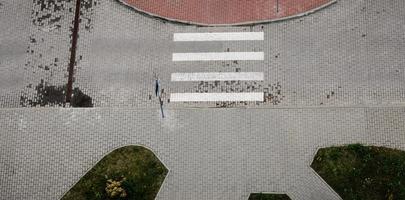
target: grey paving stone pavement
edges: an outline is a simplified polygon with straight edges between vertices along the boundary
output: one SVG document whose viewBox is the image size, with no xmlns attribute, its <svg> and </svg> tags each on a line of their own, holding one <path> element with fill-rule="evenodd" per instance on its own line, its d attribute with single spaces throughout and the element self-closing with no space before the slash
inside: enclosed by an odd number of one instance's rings
<svg viewBox="0 0 405 200">
<path fill-rule="evenodd" d="M 36 106 L 42 97 L 41 90 L 48 86 L 63 87 L 67 81 L 67 69 L 69 61 L 71 44 L 70 45 L 71 30 L 74 17 L 74 13 L 75 1 L 71 0 L 58 1 L 36 0 L 31 1 L 19 0 L 8 1 L 0 0 L 0 24 L 2 28 L 0 31 L 1 38 L 0 49 L 0 107 L 7 107 Z M 59 105 L 56 103 L 50 106 Z"/>
<path fill-rule="evenodd" d="M 19 105 L 20 92 L 23 87 L 23 68 L 25 60 L 26 52 L 25 52 L 28 45 L 28 27 L 26 26 L 30 20 L 30 15 L 32 4 L 23 4 L 24 1 L 15 1 L 16 3 L 9 1 L 0 0 L 0 26 L 2 27 L 0 30 L 0 101 L 0 107 L 15 107 Z M 20 6 L 16 6 L 18 2 Z M 25 42 L 22 38 L 25 38 Z"/>
<path fill-rule="evenodd" d="M 0 0 L 0 26 L 9 28 L 0 30 L 0 196 L 5 199 L 58 199 L 106 154 L 117 148 L 128 145 L 142 145 L 152 150 L 170 170 L 157 197 L 162 200 L 203 199 L 225 199 L 246 200 L 251 192 L 287 193 L 293 200 L 336 200 L 341 199 L 309 166 L 318 148 L 355 143 L 390 147 L 405 150 L 405 0 L 339 0 L 336 4 L 308 16 L 275 23 L 233 27 L 200 27 L 169 23 L 142 15 L 113 0 L 83 0 L 74 85 L 93 98 L 96 108 L 86 109 L 62 108 L 60 102 L 47 104 L 50 108 L 34 108 L 44 95 L 37 91 L 46 86 L 61 87 L 65 84 L 70 51 L 74 1 L 53 1 L 45 6 L 44 1 Z M 169 101 L 171 92 L 259 92 L 266 92 L 266 101 L 262 103 L 173 103 Z M 266 73 L 264 82 L 218 82 L 172 83 L 169 74 L 177 72 L 217 72 L 256 71 Z M 214 32 L 220 31 L 264 31 L 265 41 L 174 43 L 172 37 L 175 32 Z M 173 52 L 197 52 L 216 51 L 223 52 L 232 51 L 265 51 L 265 61 L 243 61 L 174 63 L 171 59 Z M 162 81 L 165 116 L 162 120 L 158 102 L 153 93 L 156 76 Z"/>
<path fill-rule="evenodd" d="M 156 101 L 153 97 L 155 75 L 159 76 L 166 93 L 167 101 L 171 92 L 266 92 L 267 101 L 263 103 L 241 103 L 226 105 L 230 107 L 270 107 L 334 106 L 383 105 L 404 104 L 405 94 L 404 90 L 405 82 L 404 58 L 405 50 L 405 22 L 404 1 L 363 0 L 359 1 L 341 0 L 335 4 L 306 17 L 275 23 L 235 27 L 205 27 L 189 26 L 167 23 L 141 15 L 115 1 L 103 1 L 94 7 L 90 15 L 92 27 L 91 31 L 82 30 L 78 53 L 83 57 L 78 66 L 75 84 L 93 97 L 96 106 L 107 107 L 153 107 Z M 170 82 L 170 74 L 177 72 L 217 72 L 240 71 L 244 72 L 255 71 L 265 73 L 265 81 L 261 82 L 246 81 L 222 82 Z M 223 31 L 264 31 L 265 41 L 213 42 L 172 42 L 173 34 L 177 32 L 220 32 Z M 228 51 L 264 51 L 265 61 L 172 62 L 172 52 L 209 52 L 214 51 L 223 52 Z M 200 103 L 165 103 L 170 107 L 217 107 L 215 103 L 204 104 Z"/>
<path fill-rule="evenodd" d="M 309 167 L 317 148 L 360 142 L 366 144 L 391 147 L 405 150 L 404 133 L 405 108 L 394 108 L 270 109 L 167 109 L 167 118 L 162 119 L 158 109 L 115 109 L 111 108 L 83 109 L 6 109 L 0 110 L 0 118 L 2 122 L 1 141 L 1 182 L 0 193 L 7 199 L 58 199 L 89 170 L 95 163 L 112 150 L 127 145 L 142 145 L 151 149 L 170 170 L 157 199 L 247 199 L 250 192 L 274 192 L 287 193 L 293 199 L 340 199 Z"/>
</svg>

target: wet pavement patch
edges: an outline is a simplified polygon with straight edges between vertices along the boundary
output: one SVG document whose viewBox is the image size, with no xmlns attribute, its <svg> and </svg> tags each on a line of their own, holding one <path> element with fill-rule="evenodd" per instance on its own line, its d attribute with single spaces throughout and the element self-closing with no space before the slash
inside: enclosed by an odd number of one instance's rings
<svg viewBox="0 0 405 200">
<path fill-rule="evenodd" d="M 60 86 L 50 85 L 42 80 L 40 84 L 39 84 L 33 88 L 36 92 L 35 97 L 28 97 L 25 95 L 20 96 L 20 104 L 25 107 L 41 107 L 50 106 L 50 107 L 57 106 L 55 107 L 62 106 L 66 106 L 66 93 L 67 89 L 66 86 Z M 70 106 L 72 107 L 93 107 L 92 98 L 82 92 L 79 88 L 74 88 Z M 31 84 L 28 88 L 32 88 Z"/>
<path fill-rule="evenodd" d="M 89 96 L 83 93 L 79 88 L 75 88 L 73 91 L 72 100 L 71 98 L 71 103 L 70 103 L 72 107 L 93 107 L 92 98 Z"/>
</svg>

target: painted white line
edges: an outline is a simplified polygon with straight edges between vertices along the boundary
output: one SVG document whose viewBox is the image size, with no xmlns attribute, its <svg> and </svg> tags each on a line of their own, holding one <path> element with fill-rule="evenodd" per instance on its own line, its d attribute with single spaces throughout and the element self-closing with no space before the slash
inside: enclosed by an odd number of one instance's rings
<svg viewBox="0 0 405 200">
<path fill-rule="evenodd" d="M 173 102 L 211 102 L 230 101 L 234 101 L 232 102 L 241 101 L 256 101 L 260 102 L 264 101 L 264 93 L 172 93 L 170 96 L 170 101 Z"/>
<path fill-rule="evenodd" d="M 260 40 L 264 40 L 264 32 L 218 32 L 216 33 L 174 33 L 173 41 L 177 42 L 194 41 L 196 42 L 201 41 L 247 41 Z"/>
<path fill-rule="evenodd" d="M 249 80 L 263 81 L 264 79 L 264 74 L 261 72 L 208 72 L 206 73 L 172 73 L 171 76 L 171 81 L 233 81 L 231 80 L 240 81 L 251 81 Z"/>
<path fill-rule="evenodd" d="M 209 53 L 173 53 L 173 61 L 216 61 L 235 60 L 264 60 L 264 52 L 217 52 L 211 53 L 213 52 Z"/>
</svg>

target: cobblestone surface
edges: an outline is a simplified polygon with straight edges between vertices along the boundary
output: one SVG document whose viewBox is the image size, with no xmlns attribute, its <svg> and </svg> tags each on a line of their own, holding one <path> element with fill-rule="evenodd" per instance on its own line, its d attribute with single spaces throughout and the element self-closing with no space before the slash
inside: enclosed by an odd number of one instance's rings
<svg viewBox="0 0 405 200">
<path fill-rule="evenodd" d="M 46 88 L 62 87 L 66 84 L 67 76 L 67 70 L 70 54 L 70 49 L 71 31 L 74 13 L 75 1 L 71 0 L 35 0 L 31 1 L 17 0 L 15 1 L 0 1 L 3 6 L 0 7 L 0 24 L 2 28 L 0 31 L 1 36 L 0 51 L 0 107 L 30 107 L 35 106 L 41 102 L 44 97 Z M 62 104 L 62 101 L 57 101 L 48 106 L 57 106 Z"/>
<path fill-rule="evenodd" d="M 155 107 L 158 103 L 153 97 L 155 76 L 158 76 L 166 93 L 165 102 L 169 101 L 170 92 L 230 92 L 234 91 L 249 92 L 265 91 L 267 101 L 263 103 L 236 103 L 224 105 L 228 107 L 283 107 L 391 105 L 403 104 L 405 99 L 405 57 L 405 40 L 404 36 L 405 2 L 400 0 L 389 2 L 364 0 L 360 1 L 340 0 L 334 5 L 306 17 L 275 23 L 246 27 L 201 27 L 172 24 L 143 16 L 114 1 L 104 1 L 93 7 L 91 18 L 92 32 L 82 31 L 79 46 L 79 53 L 82 57 L 76 77 L 76 85 L 94 98 L 95 106 L 108 107 Z M 170 74 L 177 72 L 218 72 L 229 72 L 241 71 L 245 72 L 254 71 L 265 72 L 265 82 L 196 82 L 192 83 L 170 82 Z M 265 41 L 177 43 L 173 42 L 173 32 L 220 32 L 223 31 L 264 31 Z M 265 61 L 172 62 L 172 52 L 207 52 L 209 51 L 265 51 Z M 224 107 L 215 103 L 165 103 L 169 107 Z"/>
<path fill-rule="evenodd" d="M 30 16 L 32 4 L 23 3 L 24 0 L 9 1 L 5 0 L 0 0 L 0 27 L 2 27 L 0 30 L 0 101 L 0 107 L 19 107 L 19 102 L 20 92 L 24 86 L 23 80 L 24 74 L 23 68 L 25 60 L 27 44 L 28 42 L 29 28 L 26 26 L 30 20 Z"/>
<path fill-rule="evenodd" d="M 340 199 L 309 167 L 317 148 L 359 142 L 366 144 L 381 145 L 405 150 L 404 133 L 405 108 L 399 108 L 281 109 L 167 109 L 167 118 L 162 119 L 158 109 L 126 109 L 100 108 L 93 109 L 4 109 L 0 111 L 0 118 L 2 122 L 1 141 L 1 182 L 0 192 L 5 199 L 58 199 L 89 170 L 95 163 L 112 150 L 127 145 L 136 144 L 145 146 L 153 150 L 170 171 L 156 199 L 247 199 L 250 192 L 275 192 L 286 193 L 294 199 L 313 200 Z"/>
</svg>

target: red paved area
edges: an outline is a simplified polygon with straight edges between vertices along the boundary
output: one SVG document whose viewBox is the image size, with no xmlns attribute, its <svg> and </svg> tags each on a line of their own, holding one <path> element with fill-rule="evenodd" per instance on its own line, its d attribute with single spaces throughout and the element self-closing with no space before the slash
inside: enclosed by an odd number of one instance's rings
<svg viewBox="0 0 405 200">
<path fill-rule="evenodd" d="M 171 20 L 199 24 L 211 25 L 238 24 L 266 21 L 270 21 L 298 15 L 312 11 L 327 5 L 335 1 L 336 0 L 121 0 L 126 4 L 138 10 L 152 15 L 157 16 Z"/>
</svg>

